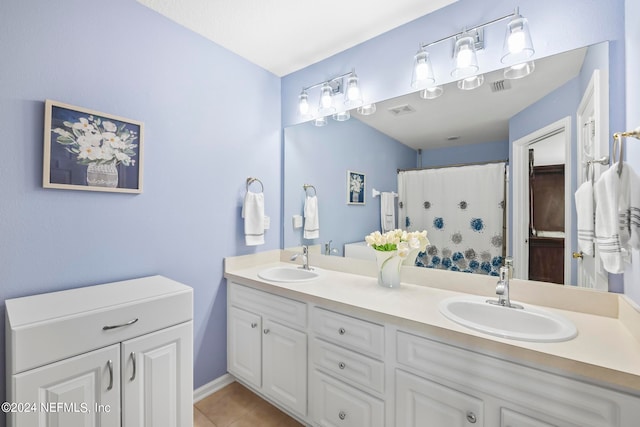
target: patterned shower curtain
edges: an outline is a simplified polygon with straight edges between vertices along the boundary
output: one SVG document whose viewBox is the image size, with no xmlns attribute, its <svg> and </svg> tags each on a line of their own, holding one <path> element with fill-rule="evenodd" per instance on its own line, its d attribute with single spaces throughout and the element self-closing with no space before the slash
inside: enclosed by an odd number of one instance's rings
<svg viewBox="0 0 640 427">
<path fill-rule="evenodd" d="M 430 243 L 425 252 L 421 252 L 416 259 L 416 265 L 424 267 L 493 275 L 497 275 L 503 260 L 504 239 L 503 234 L 505 196 L 505 163 L 486 164 L 405 171 L 398 172 L 399 208 L 399 226 L 402 220 L 407 231 L 427 230 Z"/>
</svg>

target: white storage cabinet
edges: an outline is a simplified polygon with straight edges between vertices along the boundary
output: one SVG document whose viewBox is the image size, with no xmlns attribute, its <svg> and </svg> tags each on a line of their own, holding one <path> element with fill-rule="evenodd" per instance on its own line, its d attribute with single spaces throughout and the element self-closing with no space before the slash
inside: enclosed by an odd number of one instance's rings
<svg viewBox="0 0 640 427">
<path fill-rule="evenodd" d="M 41 427 L 50 426 L 83 427 L 95 426 L 110 427 L 177 427 L 192 426 L 193 382 L 192 291 L 190 287 L 160 276 L 152 276 L 138 279 L 21 298 L 6 300 L 7 401 L 15 406 L 7 415 L 8 427 Z"/>
</svg>

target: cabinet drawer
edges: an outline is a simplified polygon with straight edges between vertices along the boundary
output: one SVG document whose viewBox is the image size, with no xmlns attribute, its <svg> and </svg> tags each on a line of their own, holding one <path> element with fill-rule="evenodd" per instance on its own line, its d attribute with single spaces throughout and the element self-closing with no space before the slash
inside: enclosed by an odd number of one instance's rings
<svg viewBox="0 0 640 427">
<path fill-rule="evenodd" d="M 312 328 L 315 333 L 335 343 L 355 350 L 364 352 L 378 358 L 382 358 L 384 351 L 384 327 L 370 322 L 315 307 L 312 313 Z"/>
<path fill-rule="evenodd" d="M 344 380 L 348 383 L 352 382 L 380 393 L 384 392 L 384 363 L 343 348 L 336 346 L 319 339 L 315 339 L 312 344 L 312 355 L 313 361 L 317 366 L 334 374 L 340 379 Z"/>
<path fill-rule="evenodd" d="M 228 298 L 232 305 L 243 308 L 250 311 L 263 314 L 267 318 L 279 321 L 289 326 L 301 328 L 305 328 L 307 324 L 307 304 L 258 290 L 234 283 L 229 283 L 229 294 Z"/>
<path fill-rule="evenodd" d="M 312 395 L 310 401 L 312 405 L 312 416 L 315 423 L 324 427 L 384 427 L 384 402 L 315 370 L 312 373 Z"/>
</svg>

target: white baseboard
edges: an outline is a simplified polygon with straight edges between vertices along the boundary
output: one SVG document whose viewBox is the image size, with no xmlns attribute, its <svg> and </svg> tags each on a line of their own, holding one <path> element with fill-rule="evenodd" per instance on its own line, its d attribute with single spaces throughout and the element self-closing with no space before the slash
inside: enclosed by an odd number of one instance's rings
<svg viewBox="0 0 640 427">
<path fill-rule="evenodd" d="M 235 382 L 235 377 L 228 373 L 227 373 L 222 376 L 194 390 L 194 394 L 193 399 L 194 404 L 219 390 L 228 385 Z"/>
</svg>

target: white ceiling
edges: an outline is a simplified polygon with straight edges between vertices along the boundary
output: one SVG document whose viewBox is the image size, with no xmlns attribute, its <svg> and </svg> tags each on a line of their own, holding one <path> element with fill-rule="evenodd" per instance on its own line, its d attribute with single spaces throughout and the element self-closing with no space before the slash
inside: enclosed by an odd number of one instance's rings
<svg viewBox="0 0 640 427">
<path fill-rule="evenodd" d="M 457 1 L 453 0 L 333 0 L 314 1 L 303 0 L 136 0 L 176 22 L 279 76 L 283 76 L 303 68 Z"/>
</svg>

